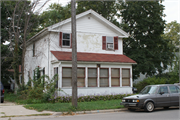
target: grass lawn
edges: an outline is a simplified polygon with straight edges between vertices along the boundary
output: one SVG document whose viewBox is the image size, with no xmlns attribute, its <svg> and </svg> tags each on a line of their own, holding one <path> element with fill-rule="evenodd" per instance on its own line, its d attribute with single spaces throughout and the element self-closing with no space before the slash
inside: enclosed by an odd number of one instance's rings
<svg viewBox="0 0 180 120">
<path fill-rule="evenodd" d="M 72 103 L 49 103 L 33 104 L 29 104 L 24 106 L 25 108 L 32 109 L 39 111 L 47 110 L 49 111 L 62 112 L 79 111 L 85 111 L 96 110 L 111 109 L 115 109 L 122 108 L 124 107 L 120 105 L 121 100 L 110 100 L 108 101 L 100 101 L 84 102 L 78 102 L 78 108 L 76 109 L 72 107 Z"/>
</svg>

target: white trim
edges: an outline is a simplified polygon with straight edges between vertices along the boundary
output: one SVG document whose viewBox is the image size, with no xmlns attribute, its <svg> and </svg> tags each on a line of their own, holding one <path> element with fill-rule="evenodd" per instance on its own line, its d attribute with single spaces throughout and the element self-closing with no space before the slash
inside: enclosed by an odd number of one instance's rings
<svg viewBox="0 0 180 120">
<path fill-rule="evenodd" d="M 86 63 L 89 64 L 93 63 L 94 64 L 104 64 L 113 65 L 111 64 L 115 65 L 113 64 L 123 65 L 127 65 L 138 64 L 136 63 L 127 63 L 113 62 L 95 62 L 81 61 L 77 61 L 78 64 L 82 63 L 82 64 Z M 71 61 L 64 61 L 58 60 L 64 63 L 68 63 L 71 64 L 73 62 Z"/>
<path fill-rule="evenodd" d="M 76 19 L 78 19 L 84 16 L 89 14 L 93 15 L 101 21 L 105 23 L 106 24 L 120 33 L 124 35 L 123 38 L 125 38 L 129 37 L 129 34 L 124 31 L 109 21 L 100 15 L 96 12 L 94 10 L 90 9 L 90 10 L 84 12 L 80 14 L 76 15 Z M 71 18 L 69 18 L 65 20 L 55 24 L 46 28 L 48 28 L 48 31 L 51 31 L 56 28 L 63 25 L 68 23 L 71 22 Z"/>
</svg>

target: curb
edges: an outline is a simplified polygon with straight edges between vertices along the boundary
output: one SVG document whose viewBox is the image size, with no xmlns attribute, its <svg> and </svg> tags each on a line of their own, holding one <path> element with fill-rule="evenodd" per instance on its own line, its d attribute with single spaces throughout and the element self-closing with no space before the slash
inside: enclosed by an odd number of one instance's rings
<svg viewBox="0 0 180 120">
<path fill-rule="evenodd" d="M 53 116 L 68 115 L 73 115 L 86 114 L 90 114 L 103 113 L 117 112 L 125 111 L 128 109 L 126 108 L 122 108 L 120 109 L 116 109 L 102 110 L 98 110 L 84 111 L 78 111 L 70 113 L 68 112 L 55 112 L 54 111 Z"/>
</svg>

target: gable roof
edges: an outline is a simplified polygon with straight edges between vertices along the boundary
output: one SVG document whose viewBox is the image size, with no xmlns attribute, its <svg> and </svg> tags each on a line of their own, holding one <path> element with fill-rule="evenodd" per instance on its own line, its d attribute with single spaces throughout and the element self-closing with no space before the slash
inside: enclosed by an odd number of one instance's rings
<svg viewBox="0 0 180 120">
<path fill-rule="evenodd" d="M 86 62 L 109 62 L 124 63 L 128 63 L 135 64 L 137 63 L 133 60 L 124 55 L 114 54 L 110 54 L 94 53 L 89 53 L 77 52 L 77 61 Z M 72 52 L 55 51 L 51 51 L 52 54 L 60 61 L 72 61 Z"/>
<path fill-rule="evenodd" d="M 78 19 L 87 15 L 90 14 L 97 18 L 97 19 L 108 26 L 121 33 L 122 34 L 124 35 L 122 36 L 117 36 L 120 37 L 126 38 L 130 35 L 124 31 L 109 21 L 102 16 L 93 10 L 91 9 L 89 10 L 84 12 L 80 14 L 76 15 L 76 19 Z M 47 26 L 48 30 L 49 31 L 54 31 L 52 30 L 58 27 L 71 22 L 71 18 L 69 18 L 65 20 L 55 24 L 48 27 Z"/>
<path fill-rule="evenodd" d="M 76 15 L 76 19 L 82 18 L 82 17 L 87 15 L 90 14 L 97 18 L 97 19 L 111 28 L 122 34 L 124 36 L 119 36 L 117 37 L 125 38 L 129 37 L 129 34 L 124 31 L 112 23 L 96 12 L 94 10 L 90 9 L 90 10 L 84 12 L 80 14 Z M 38 40 L 38 37 L 46 35 L 48 31 L 53 31 L 55 30 L 54 29 L 58 27 L 66 24 L 71 22 L 71 18 L 69 18 L 65 20 L 50 26 L 46 28 L 45 28 L 32 37 L 27 41 L 26 45 L 29 45 L 31 42 L 36 40 L 37 38 Z M 55 31 L 55 32 L 59 32 L 57 31 Z"/>
</svg>

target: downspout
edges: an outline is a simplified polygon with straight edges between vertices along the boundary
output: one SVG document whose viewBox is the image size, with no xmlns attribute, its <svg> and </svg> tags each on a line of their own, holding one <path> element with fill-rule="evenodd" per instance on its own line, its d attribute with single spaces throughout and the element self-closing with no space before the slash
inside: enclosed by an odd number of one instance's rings
<svg viewBox="0 0 180 120">
<path fill-rule="evenodd" d="M 48 44 L 48 74 L 49 78 L 50 76 L 49 72 L 50 74 L 49 70 L 50 72 L 50 66 L 49 68 L 50 64 L 49 66 L 50 62 L 49 59 L 50 47 L 50 33 L 49 31 Z"/>
</svg>

